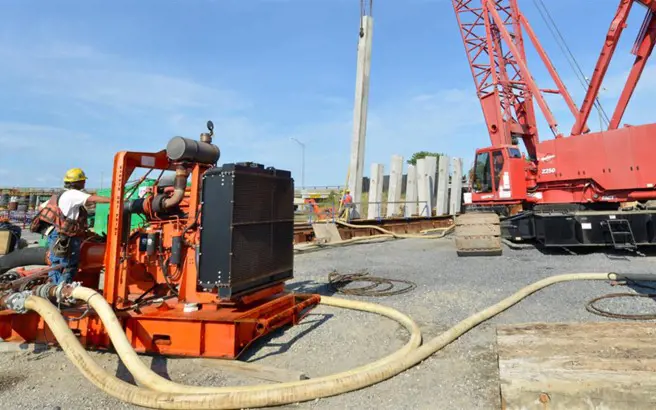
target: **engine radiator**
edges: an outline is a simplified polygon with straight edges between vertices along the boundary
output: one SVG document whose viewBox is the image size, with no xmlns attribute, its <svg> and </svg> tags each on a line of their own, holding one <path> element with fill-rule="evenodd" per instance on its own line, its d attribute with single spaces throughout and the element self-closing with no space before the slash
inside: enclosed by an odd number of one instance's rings
<svg viewBox="0 0 656 410">
<path fill-rule="evenodd" d="M 203 177 L 201 227 L 198 283 L 205 291 L 217 288 L 219 297 L 225 301 L 293 278 L 294 203 L 294 183 L 289 171 L 266 168 L 259 164 L 241 164 L 226 164 L 208 171 Z"/>
</svg>

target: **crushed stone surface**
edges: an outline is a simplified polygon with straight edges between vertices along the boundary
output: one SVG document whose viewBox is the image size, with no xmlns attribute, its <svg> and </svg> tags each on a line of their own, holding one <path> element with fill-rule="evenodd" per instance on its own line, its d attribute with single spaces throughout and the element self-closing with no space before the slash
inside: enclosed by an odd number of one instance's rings
<svg viewBox="0 0 656 410">
<path fill-rule="evenodd" d="M 295 255 L 295 280 L 287 283 L 290 290 L 333 295 L 326 281 L 329 272 L 350 273 L 366 270 L 373 276 L 411 280 L 418 285 L 413 291 L 401 295 L 378 297 L 335 296 L 380 303 L 397 309 L 413 318 L 421 327 L 425 340 L 434 337 L 468 316 L 491 305 L 526 285 L 551 275 L 575 272 L 654 272 L 654 257 L 612 257 L 600 252 L 572 255 L 566 253 L 546 254 L 532 248 L 517 250 L 505 248 L 502 257 L 457 258 L 452 237 L 438 240 L 410 239 L 326 249 Z M 500 405 L 495 329 L 496 324 L 535 322 L 578 322 L 615 320 L 591 314 L 584 308 L 588 300 L 607 293 L 626 292 L 656 293 L 637 287 L 612 287 L 605 281 L 586 281 L 557 284 L 536 293 L 487 322 L 482 324 L 417 366 L 377 385 L 342 395 L 277 407 L 295 409 L 499 409 Z M 319 306 L 297 326 L 278 331 L 257 342 L 243 355 L 242 360 L 305 373 L 311 378 L 350 369 L 382 357 L 403 346 L 407 339 L 407 332 L 394 322 L 372 314 Z M 84 378 L 61 350 L 0 353 L 0 404 L 7 409 L 134 409 L 139 407 L 124 403 L 104 393 Z M 195 385 L 222 386 L 272 383 L 218 369 L 196 359 L 142 356 L 143 361 L 160 374 L 177 382 Z M 600 302 L 600 307 L 623 313 L 656 313 L 656 305 L 651 299 L 625 298 Z M 130 383 L 136 383 L 114 353 L 91 352 L 92 357 L 110 373 Z"/>
</svg>

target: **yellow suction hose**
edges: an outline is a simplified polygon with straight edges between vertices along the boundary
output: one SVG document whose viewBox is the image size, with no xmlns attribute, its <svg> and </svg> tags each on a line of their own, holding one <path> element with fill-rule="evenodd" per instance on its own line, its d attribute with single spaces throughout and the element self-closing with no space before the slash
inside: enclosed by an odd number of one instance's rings
<svg viewBox="0 0 656 410">
<path fill-rule="evenodd" d="M 329 305 L 377 313 L 397 320 L 413 333 L 410 342 L 399 351 L 368 365 L 333 375 L 295 382 L 239 387 L 194 387 L 174 383 L 158 376 L 143 364 L 127 341 L 114 313 L 101 296 L 91 289 L 77 287 L 73 293 L 74 298 L 87 301 L 96 311 L 105 325 L 118 354 L 136 379 L 154 390 L 133 386 L 118 379 L 97 365 L 81 345 L 57 309 L 48 300 L 29 295 L 25 303 L 25 307 L 36 312 L 43 317 L 64 351 L 86 378 L 108 394 L 126 402 L 145 407 L 168 409 L 235 409 L 288 404 L 341 394 L 359 389 L 378 383 L 396 375 L 421 362 L 479 324 L 507 309 L 536 291 L 556 283 L 583 280 L 617 280 L 617 275 L 613 273 L 572 273 L 548 277 L 523 288 L 509 297 L 465 319 L 442 334 L 419 346 L 420 336 L 415 323 L 409 318 L 393 309 L 370 303 L 334 298 L 323 297 L 321 303 Z"/>
<path fill-rule="evenodd" d="M 455 223 L 446 228 L 435 228 L 426 230 L 422 232 L 428 233 L 438 231 L 443 231 L 439 234 L 434 235 L 418 234 L 399 234 L 376 225 L 357 225 L 338 220 L 333 221 L 331 220 L 321 220 L 313 223 L 320 224 L 322 223 L 327 224 L 333 223 L 355 229 L 373 229 L 379 231 L 383 235 L 377 235 L 367 238 L 388 236 L 400 239 L 408 239 L 412 238 L 417 239 L 439 239 L 444 237 L 455 229 Z"/>
<path fill-rule="evenodd" d="M 176 383 L 165 378 L 153 371 L 141 361 L 128 340 L 112 308 L 101 295 L 92 289 L 83 287 L 75 287 L 70 297 L 89 303 L 103 323 L 112 342 L 114 348 L 126 367 L 139 383 L 154 390 L 164 392 L 192 394 L 207 394 L 231 392 L 250 392 L 261 389 L 265 386 L 271 389 L 317 384 L 328 381 L 336 381 L 355 373 L 361 372 L 397 359 L 407 354 L 422 344 L 421 331 L 415 322 L 410 318 L 394 309 L 377 304 L 353 300 L 325 296 L 321 297 L 320 304 L 330 306 L 375 313 L 397 321 L 409 331 L 410 339 L 401 349 L 375 362 L 347 371 L 327 376 L 312 379 L 312 384 L 305 381 L 283 383 L 272 385 L 254 386 L 222 387 L 189 386 Z"/>
</svg>

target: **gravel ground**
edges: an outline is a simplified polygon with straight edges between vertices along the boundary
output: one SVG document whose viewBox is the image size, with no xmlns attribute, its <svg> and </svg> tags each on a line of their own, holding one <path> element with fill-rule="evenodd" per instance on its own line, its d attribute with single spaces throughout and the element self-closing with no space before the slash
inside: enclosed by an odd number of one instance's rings
<svg viewBox="0 0 656 410">
<path fill-rule="evenodd" d="M 567 254 L 546 255 L 534 249 L 515 250 L 504 248 L 504 256 L 488 258 L 457 258 L 451 237 L 438 240 L 413 239 L 330 249 L 296 255 L 296 279 L 288 284 L 291 289 L 331 294 L 325 284 L 328 273 L 333 269 L 345 273 L 367 269 L 371 275 L 412 280 L 418 285 L 416 289 L 404 295 L 375 298 L 356 298 L 390 306 L 410 315 L 421 327 L 426 339 L 437 335 L 462 319 L 494 303 L 523 286 L 550 275 L 571 272 L 651 272 L 654 257 L 628 257 L 617 260 L 599 252 L 575 256 Z M 545 322 L 567 322 L 613 320 L 589 314 L 584 305 L 589 299 L 607 293 L 627 290 L 614 288 L 603 282 L 576 282 L 556 285 L 532 295 L 519 304 L 473 330 L 421 364 L 391 379 L 369 388 L 343 395 L 284 407 L 306 409 L 500 409 L 494 326 L 500 323 Z M 390 353 L 405 343 L 407 334 L 395 323 L 377 316 L 319 306 L 299 325 L 274 334 L 253 346 L 243 359 L 271 366 L 302 371 L 312 377 L 338 372 L 369 362 Z M 48 408 L 75 409 L 135 409 L 106 395 L 81 376 L 61 351 L 3 353 L 0 365 L 0 407 L 10 409 L 43 409 Z M 230 385 L 263 383 L 258 380 L 222 372 L 191 359 L 145 358 L 154 370 L 178 382 L 202 385 Z M 617 311 L 635 313 L 656 311 L 652 301 L 646 299 L 611 300 L 600 305 Z M 133 379 L 112 353 L 92 353 L 93 357 L 107 370 L 128 381 Z"/>
</svg>

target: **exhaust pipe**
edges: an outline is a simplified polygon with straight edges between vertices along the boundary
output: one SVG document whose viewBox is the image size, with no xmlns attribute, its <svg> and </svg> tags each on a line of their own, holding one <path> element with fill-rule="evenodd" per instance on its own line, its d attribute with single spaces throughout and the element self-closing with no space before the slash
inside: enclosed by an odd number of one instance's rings
<svg viewBox="0 0 656 410">
<path fill-rule="evenodd" d="M 184 167 L 178 167 L 176 170 L 176 175 L 174 183 L 174 191 L 171 197 L 167 198 L 162 201 L 162 205 L 165 210 L 169 210 L 179 205 L 184 197 L 185 192 L 187 183 L 188 173 Z"/>
</svg>

